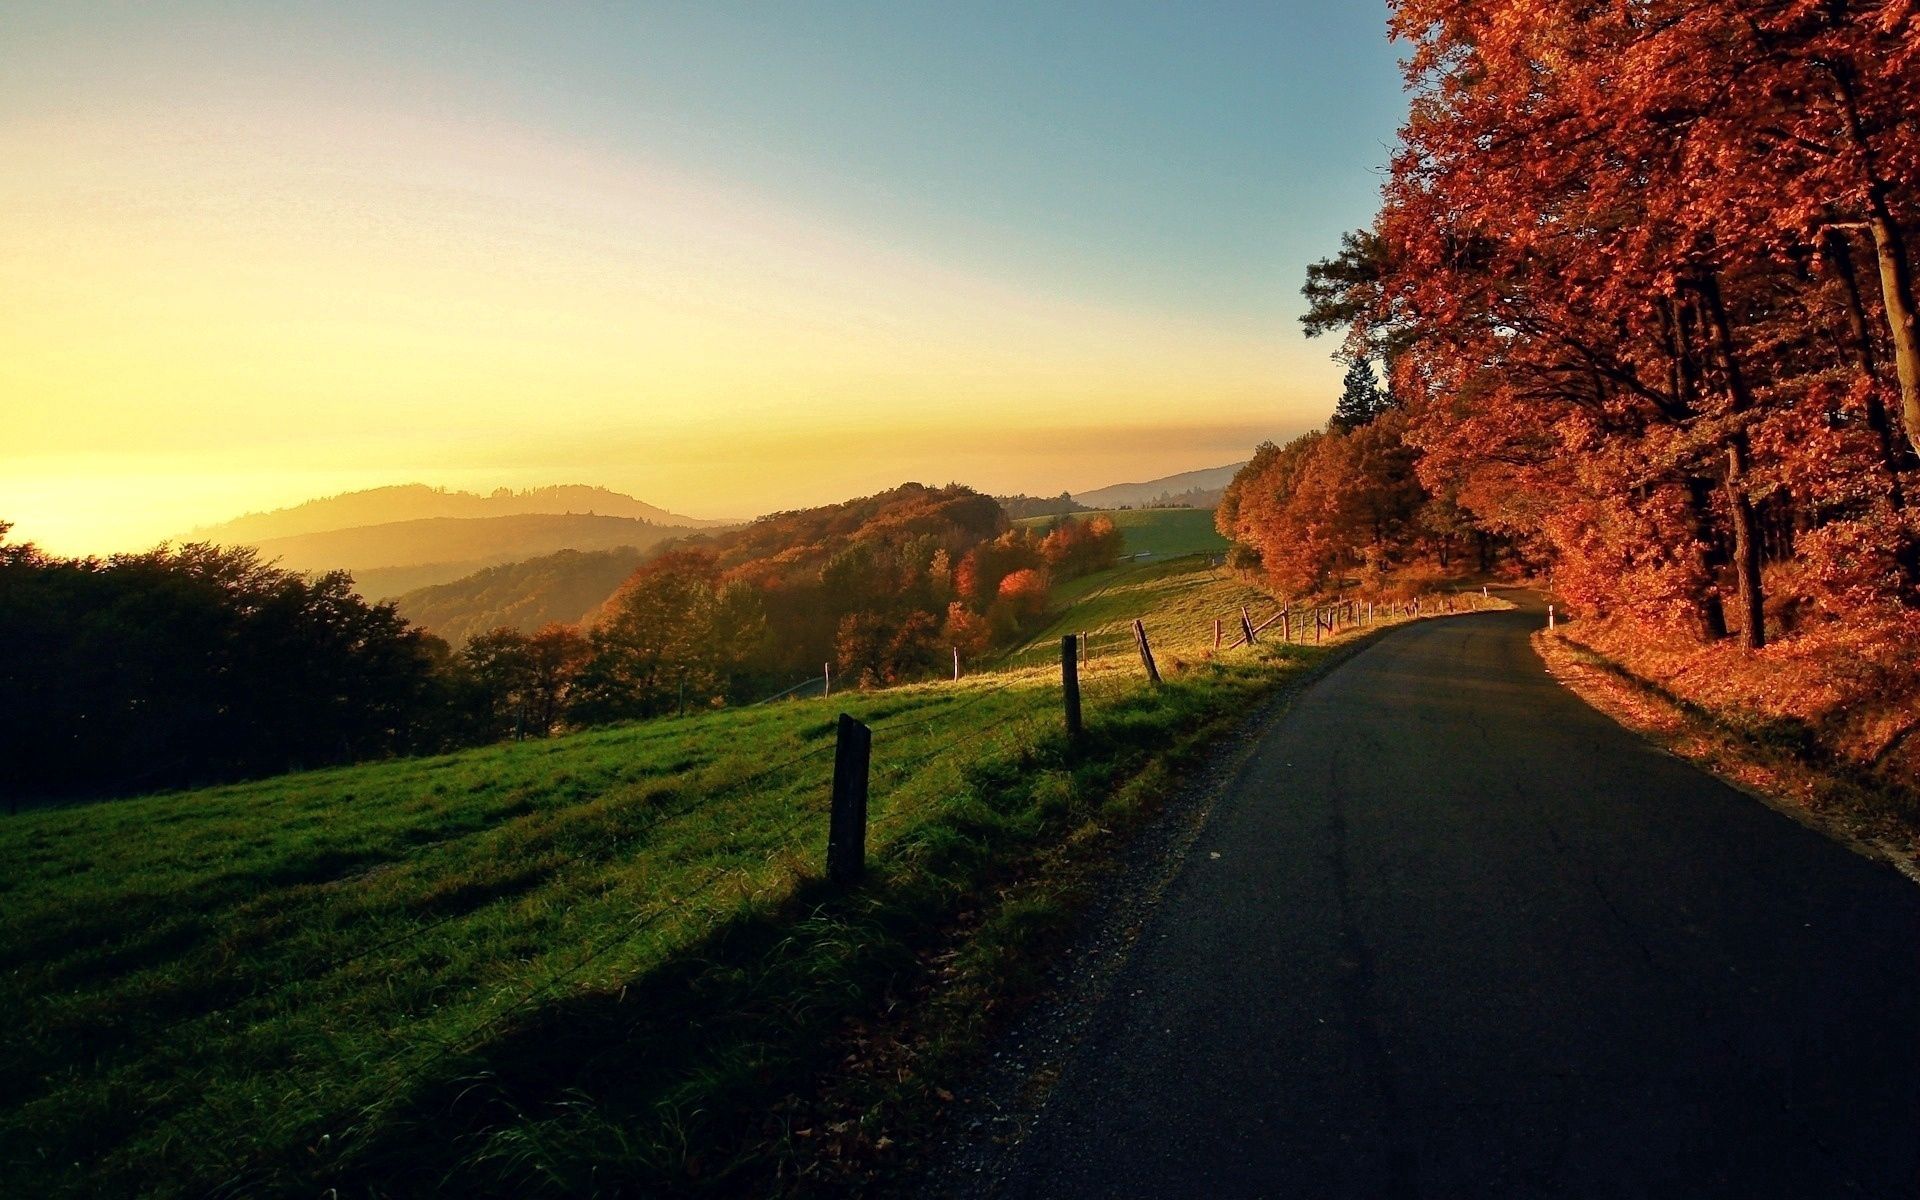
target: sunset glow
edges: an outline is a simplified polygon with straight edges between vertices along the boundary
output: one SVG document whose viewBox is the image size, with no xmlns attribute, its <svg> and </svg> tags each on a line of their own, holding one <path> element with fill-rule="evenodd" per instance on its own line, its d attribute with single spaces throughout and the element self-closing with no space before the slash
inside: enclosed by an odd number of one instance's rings
<svg viewBox="0 0 1920 1200">
<path fill-rule="evenodd" d="M 1337 374 L 1276 303 L 1237 311 L 1094 287 L 1049 262 L 982 241 L 943 246 L 683 165 L 637 139 L 536 121 L 428 71 L 395 92 L 365 63 L 320 61 L 335 76 L 179 82 L 171 65 L 150 66 L 180 90 L 159 103 L 102 74 L 95 95 L 75 103 L 72 77 L 35 95 L 13 94 L 0 130 L 0 393 L 7 409 L 0 519 L 59 553 L 133 549 L 236 514 L 355 488 L 410 481 L 469 488 L 591 481 L 701 515 L 740 516 L 840 498 L 912 478 L 1006 491 L 1082 488 L 1234 461 L 1260 438 L 1293 432 L 1321 418 Z M 240 25 L 228 45 L 177 47 L 181 75 L 199 58 L 233 66 L 262 32 Z M 103 29 L 46 33 L 70 55 L 114 35 Z M 1155 252 L 1113 243 L 1111 256 Z"/>
</svg>

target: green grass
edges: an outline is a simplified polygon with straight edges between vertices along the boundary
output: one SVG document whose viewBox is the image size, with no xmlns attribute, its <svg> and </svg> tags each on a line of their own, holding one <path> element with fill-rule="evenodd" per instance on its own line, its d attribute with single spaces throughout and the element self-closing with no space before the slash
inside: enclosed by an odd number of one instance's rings
<svg viewBox="0 0 1920 1200">
<path fill-rule="evenodd" d="M 999 657 L 1001 666 L 1035 667 L 1058 659 L 1060 636 L 1070 633 L 1086 635 L 1093 662 L 1115 659 L 1137 665 L 1138 655 L 1132 626 L 1136 618 L 1143 622 L 1158 663 L 1199 662 L 1212 656 L 1215 620 L 1221 620 L 1225 644 L 1238 640 L 1240 611 L 1243 605 L 1257 624 L 1280 611 L 1275 599 L 1223 568 L 1212 568 L 1210 556 L 1191 555 L 1179 558 L 1132 562 L 1071 581 L 1055 591 L 1063 610 L 1038 631 Z M 1311 625 L 1306 608 L 1296 604 L 1286 627 L 1298 641 Z M 1261 635 L 1266 642 L 1280 638 L 1280 627 Z"/>
<path fill-rule="evenodd" d="M 1124 533 L 1127 554 L 1147 554 L 1156 560 L 1194 554 L 1224 554 L 1229 544 L 1214 528 L 1214 515 L 1212 509 L 1173 508 L 1169 509 L 1138 509 L 1075 513 L 1076 520 L 1106 515 Z M 1024 518 L 1019 524 L 1031 527 L 1045 527 L 1054 517 Z"/>
<path fill-rule="evenodd" d="M 798 1152 L 767 1107 L 820 1072 L 836 1031 L 915 975 L 918 951 L 963 908 L 993 910 L 975 951 L 1012 970 L 1036 918 L 993 908 L 996 886 L 1091 825 L 1122 823 L 1118 797 L 1165 762 L 1160 751 L 1201 735 L 1312 657 L 1305 648 L 1264 645 L 1207 661 L 1212 622 L 1255 594 L 1192 562 L 1136 568 L 1078 582 L 1060 626 L 1112 631 L 1142 615 L 1160 641 L 1166 687 L 1147 689 L 1134 653 L 1100 644 L 1083 676 L 1089 743 L 1072 755 L 1059 732 L 1057 671 L 1048 660 L 960 681 L 718 712 L 475 751 L 17 816 L 0 823 L 0 998 L 9 1016 L 0 1063 L 0 1172 L 16 1195 L 428 1194 L 442 1190 L 565 1195 L 599 1191 L 736 1190 Z M 870 882 L 850 895 L 832 895 L 819 881 L 835 715 L 846 710 L 874 727 Z"/>
</svg>

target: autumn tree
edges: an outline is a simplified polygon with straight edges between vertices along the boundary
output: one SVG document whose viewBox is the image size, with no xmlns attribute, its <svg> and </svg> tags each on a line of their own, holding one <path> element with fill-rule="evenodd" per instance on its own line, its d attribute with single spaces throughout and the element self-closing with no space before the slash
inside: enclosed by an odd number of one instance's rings
<svg viewBox="0 0 1920 1200">
<path fill-rule="evenodd" d="M 1895 4 L 1751 6 L 1707 1 L 1582 7 L 1514 0 L 1400 0 L 1392 7 L 1415 95 L 1377 221 L 1308 273 L 1309 331 L 1345 330 L 1344 354 L 1388 348 L 1395 391 L 1406 398 L 1423 481 L 1488 530 L 1550 546 L 1579 604 L 1663 621 L 1680 612 L 1707 638 L 1735 627 L 1750 648 L 1812 611 L 1876 598 L 1914 604 L 1920 545 L 1911 508 L 1913 415 L 1913 303 L 1908 248 L 1920 151 L 1909 113 L 1916 40 L 1913 8 Z"/>
<path fill-rule="evenodd" d="M 1118 561 L 1124 542 L 1123 535 L 1108 516 L 1098 516 L 1084 520 L 1064 515 L 1050 525 L 1039 544 L 1039 553 L 1051 577 L 1057 580 L 1069 579 L 1111 567 Z"/>
<path fill-rule="evenodd" d="M 1216 516 L 1220 530 L 1243 550 L 1236 564 L 1260 569 L 1279 589 L 1307 594 L 1327 588 L 1342 576 L 1364 575 L 1376 579 L 1422 553 L 1427 530 L 1419 519 L 1429 501 L 1414 472 L 1418 454 L 1403 438 L 1404 417 L 1390 412 L 1350 431 L 1333 424 L 1281 447 L 1263 446 L 1232 482 Z"/>
<path fill-rule="evenodd" d="M 748 585 L 721 581 L 713 556 L 695 551 L 681 551 L 662 556 L 639 571 L 610 603 L 605 616 L 587 635 L 588 653 L 573 684 L 568 716 L 585 725 L 657 715 L 723 698 L 729 691 L 734 671 L 746 661 L 766 633 L 759 595 Z"/>
<path fill-rule="evenodd" d="M 528 637 L 526 647 L 525 702 L 529 726 L 540 735 L 551 733 L 560 722 L 570 700 L 572 691 L 591 655 L 591 643 L 575 626 L 552 622 Z M 755 624 L 752 613 L 744 611 L 721 618 L 751 637 Z"/>
<path fill-rule="evenodd" d="M 1045 615 L 1048 605 L 1050 583 L 1045 570 L 1033 567 L 1023 567 L 1002 577 L 997 585 L 995 597 L 985 614 L 988 624 L 997 637 L 1009 638 L 1026 629 Z"/>
</svg>

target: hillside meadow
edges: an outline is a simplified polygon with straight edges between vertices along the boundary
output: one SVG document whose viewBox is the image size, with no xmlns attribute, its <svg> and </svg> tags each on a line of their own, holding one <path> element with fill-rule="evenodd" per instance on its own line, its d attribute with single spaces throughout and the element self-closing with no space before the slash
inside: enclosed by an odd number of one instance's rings
<svg viewBox="0 0 1920 1200">
<path fill-rule="evenodd" d="M 1209 657 L 1208 616 L 1273 602 L 1198 559 L 1089 578 L 1062 625 L 1122 629 L 1139 616 L 1163 643 L 1164 687 L 1148 687 L 1130 642 L 1083 667 L 1088 740 L 1076 756 L 1061 733 L 1058 669 L 1052 662 L 897 689 L 710 712 L 460 753 L 18 815 L 0 824 L 0 996 L 11 1016 L 0 1066 L 12 1084 L 0 1110 L 0 1167 L 19 1195 L 412 1195 L 455 1189 L 521 1194 L 758 1189 L 820 1152 L 767 1112 L 818 1077 L 842 1027 L 925 973 L 925 951 L 957 912 L 982 913 L 957 956 L 987 993 L 1019 973 L 1063 921 L 1069 900 L 1042 891 L 1008 903 L 1003 884 L 1145 812 L 1169 765 L 1324 651 L 1270 643 Z M 835 716 L 845 710 L 874 728 L 869 881 L 848 895 L 820 883 Z"/>
<path fill-rule="evenodd" d="M 1162 559 L 1194 554 L 1221 554 L 1229 548 L 1229 542 L 1215 530 L 1213 509 L 1208 508 L 1089 510 L 1072 514 L 1075 520 L 1083 521 L 1102 516 L 1111 520 L 1124 536 L 1127 554 Z M 1058 518 L 1043 516 L 1022 519 L 1015 523 L 1026 527 L 1043 529 Z"/>
</svg>

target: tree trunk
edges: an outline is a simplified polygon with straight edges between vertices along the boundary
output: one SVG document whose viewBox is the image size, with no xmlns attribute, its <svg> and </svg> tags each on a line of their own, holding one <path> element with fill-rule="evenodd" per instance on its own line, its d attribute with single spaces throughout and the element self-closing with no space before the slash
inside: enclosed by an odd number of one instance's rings
<svg viewBox="0 0 1920 1200">
<path fill-rule="evenodd" d="M 1700 634 L 1704 641 L 1719 641 L 1728 635 L 1725 606 L 1716 578 L 1721 560 L 1718 540 L 1714 535 L 1710 496 L 1713 483 L 1710 478 L 1697 476 L 1686 479 L 1691 530 L 1697 549 L 1697 566 L 1702 584 L 1692 598 Z M 1675 294 L 1663 311 L 1671 364 L 1670 384 L 1676 403 L 1689 415 L 1696 410 L 1698 365 L 1688 319 L 1697 313 L 1697 296 L 1692 303 Z"/>
<path fill-rule="evenodd" d="M 1723 488 L 1729 507 L 1734 537 L 1734 559 L 1738 600 L 1744 620 L 1743 643 L 1751 651 L 1766 645 L 1761 549 L 1754 509 L 1745 481 L 1748 464 L 1748 440 L 1744 429 L 1737 429 L 1728 437 Z M 1740 366 L 1724 303 L 1716 279 L 1709 274 L 1699 282 L 1699 294 L 1714 333 L 1715 355 L 1730 402 L 1730 411 L 1736 415 L 1750 410 L 1754 405 Z"/>
<path fill-rule="evenodd" d="M 1878 391 L 1880 382 L 1876 348 L 1870 331 L 1853 256 L 1852 239 L 1844 232 L 1835 228 L 1826 234 L 1826 258 L 1844 287 L 1849 325 L 1861 371 L 1867 384 L 1865 415 L 1870 430 L 1875 436 L 1882 463 L 1888 477 L 1888 497 L 1895 512 L 1906 510 L 1907 501 L 1900 475 L 1903 465 L 1903 448 L 1896 443 L 1888 413 Z M 1920 582 L 1920 540 L 1905 537 L 1895 551 L 1895 562 L 1909 587 Z"/>
<path fill-rule="evenodd" d="M 1868 386 L 1865 415 L 1870 429 L 1875 433 L 1883 461 L 1893 479 L 1894 490 L 1898 492 L 1899 451 L 1895 448 L 1889 417 L 1878 390 L 1880 382 L 1878 356 L 1870 330 L 1853 255 L 1851 239 L 1841 229 L 1828 230 L 1825 239 L 1825 259 L 1842 285 L 1849 327 L 1861 373 Z"/>
<path fill-rule="evenodd" d="M 1887 200 L 1890 184 L 1881 177 L 1876 151 L 1867 136 L 1859 111 L 1855 72 L 1851 64 L 1833 64 L 1831 68 L 1845 113 L 1848 136 L 1859 158 L 1863 178 L 1867 227 L 1873 240 L 1883 296 L 1884 310 L 1894 348 L 1895 366 L 1900 392 L 1900 411 L 1910 449 L 1920 455 L 1920 328 L 1910 267 L 1898 227 L 1893 220 Z"/>
<path fill-rule="evenodd" d="M 1713 535 L 1710 503 L 1711 479 L 1697 477 L 1687 480 L 1694 539 L 1698 548 L 1698 566 L 1703 583 L 1693 600 L 1702 640 L 1717 641 L 1725 638 L 1729 633 L 1723 600 L 1715 581 L 1719 560 Z"/>
<path fill-rule="evenodd" d="M 1723 488 L 1732 516 L 1737 592 L 1743 619 L 1743 645 L 1750 650 L 1762 649 L 1766 644 L 1761 549 L 1754 509 L 1744 484 L 1747 465 L 1746 438 L 1738 434 L 1727 450 Z"/>
<path fill-rule="evenodd" d="M 1872 208 L 1867 222 L 1874 241 L 1887 319 L 1891 330 L 1900 396 L 1900 410 L 1908 442 L 1915 453 L 1920 453 L 1920 324 L 1917 320 L 1912 278 L 1900 237 L 1888 211 L 1883 188 L 1877 185 L 1870 188 Z"/>
</svg>

